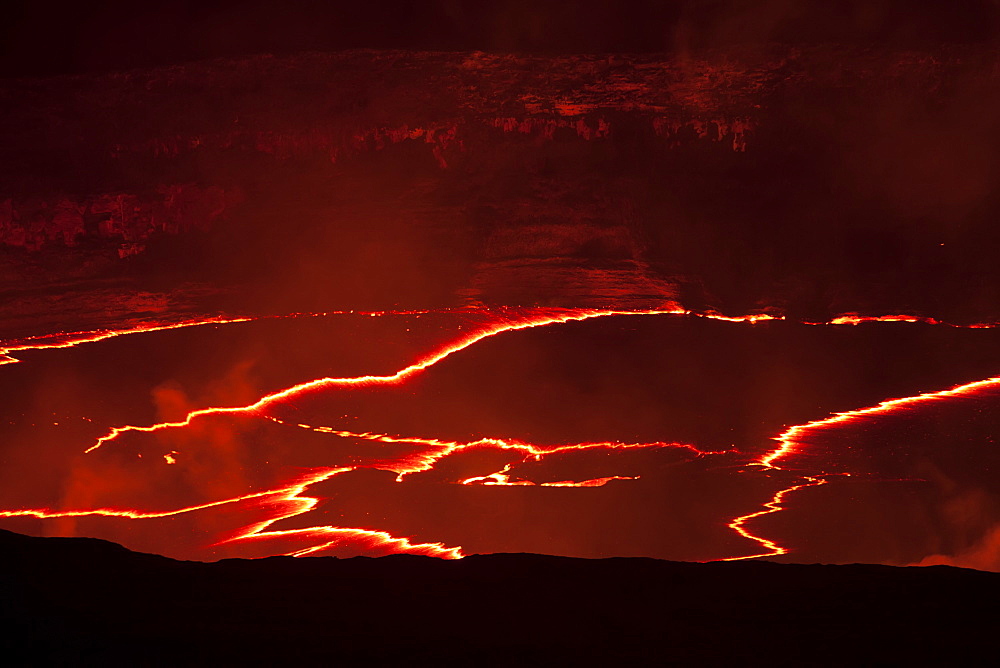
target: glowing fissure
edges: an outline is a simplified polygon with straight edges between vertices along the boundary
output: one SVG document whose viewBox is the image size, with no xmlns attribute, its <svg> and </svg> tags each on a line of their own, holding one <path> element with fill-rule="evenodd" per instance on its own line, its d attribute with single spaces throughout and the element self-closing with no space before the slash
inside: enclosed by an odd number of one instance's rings
<svg viewBox="0 0 1000 668">
<path fill-rule="evenodd" d="M 856 313 L 844 313 L 832 319 L 826 323 L 804 323 L 806 324 L 829 325 L 856 325 L 871 322 L 891 322 L 914 323 L 960 328 L 974 329 L 985 328 L 996 328 L 1000 323 L 994 322 L 988 322 L 965 324 L 955 324 L 934 318 L 903 314 L 868 316 L 860 315 Z"/>
<path fill-rule="evenodd" d="M 766 467 L 775 468 L 774 462 L 795 452 L 797 445 L 802 443 L 805 435 L 809 432 L 829 427 L 838 424 L 851 422 L 865 416 L 884 414 L 915 405 L 942 399 L 971 395 L 984 390 L 1000 387 L 1000 377 L 993 377 L 960 385 L 944 390 L 934 391 L 906 397 L 885 400 L 874 406 L 836 413 L 826 418 L 790 427 L 774 438 L 780 445 L 759 460 L 760 464 Z"/>
<path fill-rule="evenodd" d="M 668 448 L 676 448 L 688 450 L 697 456 L 714 455 L 732 451 L 703 451 L 690 444 L 671 442 L 628 443 L 620 442 L 589 442 L 553 445 L 537 445 L 513 439 L 489 437 L 466 442 L 450 441 L 432 438 L 393 436 L 366 432 L 356 432 L 329 427 L 300 424 L 292 425 L 272 416 L 267 417 L 275 423 L 342 437 L 392 444 L 414 444 L 438 448 L 432 452 L 419 453 L 400 460 L 385 468 L 398 474 L 397 481 L 402 482 L 406 475 L 431 470 L 439 460 L 460 451 L 483 447 L 517 451 L 523 454 L 523 458 L 519 463 L 524 463 L 530 460 L 541 461 L 545 456 L 575 451 Z M 622 477 L 615 476 L 604 479 L 635 479 L 636 477 Z M 572 486 L 568 481 L 561 481 L 559 486 Z M 583 481 L 577 486 L 597 486 L 583 483 L 591 481 Z M 535 484 L 527 481 L 519 484 Z M 541 483 L 545 485 L 553 485 L 557 483 Z M 465 485 L 469 481 L 460 481 Z"/>
<path fill-rule="evenodd" d="M 512 465 L 507 465 L 501 471 L 483 476 L 472 477 L 458 481 L 463 485 L 480 484 L 490 486 L 531 486 L 554 487 L 600 487 L 614 480 L 637 480 L 641 476 L 612 476 L 576 481 L 564 481 L 536 483 L 528 480 L 511 480 L 509 473 Z"/>
<path fill-rule="evenodd" d="M 340 468 L 336 469 L 324 469 L 309 475 L 301 481 L 285 487 L 253 493 L 218 501 L 167 511 L 152 512 L 124 509 L 114 509 L 106 508 L 83 510 L 23 509 L 17 510 L 0 510 L 0 517 L 33 517 L 44 519 L 91 516 L 116 517 L 131 519 L 153 519 L 169 517 L 252 499 L 288 494 L 283 500 L 292 500 L 308 486 L 342 472 L 353 470 L 350 468 Z"/>
<path fill-rule="evenodd" d="M 144 426 L 129 425 L 112 428 L 109 433 L 99 438 L 86 452 L 92 452 L 123 433 L 132 432 L 152 432 L 164 429 L 185 427 L 197 416 L 213 414 L 244 414 L 255 413 L 268 406 L 291 398 L 303 392 L 355 385 L 396 384 L 430 367 L 453 354 L 469 347 L 484 339 L 506 332 L 610 316 L 659 315 L 683 315 L 729 322 L 754 324 L 765 321 L 784 320 L 784 316 L 773 316 L 766 314 L 753 314 L 741 316 L 726 316 L 715 313 L 698 313 L 679 308 L 665 309 L 633 310 L 577 310 L 542 313 L 519 321 L 510 321 L 484 328 L 459 340 L 392 374 L 334 378 L 328 377 L 309 381 L 266 395 L 253 404 L 235 407 L 208 407 L 189 412 L 184 420 Z M 828 324 L 848 324 L 847 320 L 841 321 L 835 320 Z M 883 316 L 894 319 L 909 316 Z M 371 314 L 384 314 L 387 312 L 371 312 Z M 904 320 L 914 323 L 920 320 Z"/>
<path fill-rule="evenodd" d="M 0 517 L 32 517 L 43 519 L 95 516 L 135 520 L 164 518 L 250 500 L 258 500 L 259 507 L 284 508 L 265 521 L 253 524 L 215 543 L 219 545 L 232 542 L 291 536 L 324 539 L 320 545 L 290 552 L 283 556 L 298 556 L 330 547 L 345 540 L 362 541 L 369 545 L 390 547 L 395 551 L 455 559 L 463 557 L 460 548 L 447 547 L 440 543 L 411 543 L 408 538 L 400 538 L 383 531 L 355 528 L 319 526 L 283 531 L 267 531 L 276 522 L 306 513 L 313 509 L 320 500 L 303 494 L 307 488 L 341 473 L 353 471 L 356 467 L 341 467 L 316 470 L 286 486 L 222 500 L 168 511 L 150 512 L 124 509 L 58 510 L 42 509 L 0 510 Z"/>
<path fill-rule="evenodd" d="M 96 443 L 85 451 L 89 453 L 126 432 L 152 432 L 164 429 L 185 427 L 195 418 L 202 415 L 219 414 L 254 414 L 267 407 L 305 392 L 338 387 L 396 384 L 428 368 L 455 353 L 465 349 L 482 340 L 501 333 L 599 317 L 622 315 L 680 314 L 685 312 L 681 310 L 660 311 L 654 310 L 642 311 L 583 310 L 544 315 L 520 321 L 506 322 L 482 329 L 461 339 L 390 375 L 371 375 L 335 378 L 327 377 L 306 382 L 266 395 L 253 404 L 236 407 L 212 407 L 199 409 L 189 412 L 183 421 L 165 422 L 147 426 L 128 425 L 114 428 L 107 434 L 99 438 Z"/>
<path fill-rule="evenodd" d="M 600 487 L 614 480 L 638 480 L 641 476 L 611 476 L 580 481 L 571 481 L 549 482 L 541 483 L 541 486 L 550 487 Z"/>
<path fill-rule="evenodd" d="M 283 556 L 302 556 L 329 548 L 346 540 L 363 542 L 369 545 L 390 548 L 396 552 L 405 552 L 452 559 L 458 559 L 463 557 L 460 547 L 447 547 L 441 543 L 411 543 L 408 538 L 395 537 L 384 531 L 348 527 L 320 526 L 287 530 L 267 530 L 276 522 L 309 512 L 319 503 L 320 499 L 303 495 L 309 486 L 328 479 L 338 474 L 353 471 L 358 467 L 342 467 L 322 470 L 281 491 L 285 494 L 281 500 L 292 504 L 288 511 L 279 513 L 265 521 L 254 524 L 216 544 L 231 542 L 288 537 L 300 537 L 321 540 L 320 544 L 303 549 L 288 552 Z"/>
<path fill-rule="evenodd" d="M 207 325 L 218 325 L 253 321 L 261 318 L 247 317 L 226 318 L 222 316 L 204 319 L 184 321 L 170 324 L 146 324 L 119 330 L 112 329 L 53 334 L 22 339 L 0 348 L 0 365 L 16 363 L 21 361 L 11 355 L 15 353 L 35 350 L 68 348 L 88 343 L 92 343 L 121 336 L 147 333 Z"/>
<path fill-rule="evenodd" d="M 145 323 L 123 329 L 103 329 L 86 331 L 60 332 L 18 339 L 6 344 L 0 344 L 0 365 L 17 363 L 21 361 L 11 355 L 15 353 L 36 350 L 55 349 L 63 349 L 123 336 L 156 332 L 207 325 L 220 325 L 277 319 L 283 319 L 309 317 L 323 317 L 335 315 L 355 315 L 376 317 L 390 315 L 422 315 L 434 312 L 430 310 L 384 311 L 360 311 L 351 310 L 303 313 L 295 313 L 261 316 L 219 316 L 168 323 Z"/>
<path fill-rule="evenodd" d="M 923 393 L 911 396 L 885 400 L 873 406 L 835 413 L 826 418 L 788 427 L 774 439 L 779 445 L 752 463 L 767 469 L 777 471 L 784 470 L 774 462 L 799 451 L 805 445 L 807 434 L 837 425 L 854 422 L 868 416 L 886 414 L 921 404 L 949 398 L 968 396 L 984 391 L 1000 387 L 1000 377 L 992 377 L 942 390 Z M 819 486 L 828 482 L 823 473 L 818 473 L 812 476 L 802 476 L 802 482 L 780 490 L 763 506 L 767 509 L 737 517 L 727 525 L 744 537 L 758 543 L 769 551 L 764 553 L 728 558 L 721 560 L 735 560 L 784 555 L 789 552 L 788 548 L 778 545 L 770 540 L 751 533 L 744 527 L 745 523 L 756 518 L 779 512 L 783 509 L 782 503 L 788 494 L 806 488 Z"/>
<path fill-rule="evenodd" d="M 771 500 L 764 503 L 766 509 L 737 517 L 730 521 L 727 526 L 745 538 L 758 543 L 768 551 L 761 553 L 741 556 L 729 557 L 718 559 L 718 561 L 733 561 L 784 555 L 788 553 L 789 549 L 780 545 L 769 539 L 761 537 L 751 533 L 743 527 L 745 523 L 756 518 L 779 512 L 784 509 L 782 503 L 787 495 L 799 490 L 824 484 L 828 482 L 825 478 L 809 476 L 803 476 L 805 482 L 780 490 L 774 494 Z M 770 469 L 781 470 L 777 467 L 769 466 Z"/>
<path fill-rule="evenodd" d="M 83 510 L 0 510 L 0 517 L 29 517 L 46 518 L 98 516 L 132 519 L 162 518 L 254 499 L 259 507 L 281 508 L 272 517 L 242 529 L 215 544 L 296 536 L 318 540 L 318 544 L 286 553 L 295 556 L 319 553 L 347 540 L 396 551 L 451 558 L 462 558 L 461 548 L 435 543 L 416 543 L 373 529 L 320 526 L 287 530 L 270 530 L 273 523 L 311 511 L 320 501 L 304 494 L 310 486 L 339 474 L 374 466 L 352 466 L 316 470 L 291 484 L 269 490 L 170 511 L 154 512 L 106 508 Z M 251 405 L 236 407 L 212 407 L 193 410 L 181 421 L 149 425 L 116 427 L 85 451 L 89 453 L 126 432 L 148 432 L 188 426 L 197 416 L 213 414 L 251 414 L 285 425 L 291 424 L 265 413 L 264 409 L 316 389 L 399 383 L 480 341 L 505 332 L 609 316 L 652 315 L 681 315 L 748 324 L 785 318 L 763 314 L 736 317 L 710 313 L 693 313 L 679 308 L 666 310 L 588 310 L 532 312 L 529 316 L 484 327 L 449 344 L 392 374 L 317 379 L 266 395 Z M 299 428 L 350 438 L 388 443 L 406 443 L 436 448 L 431 452 L 423 452 L 375 467 L 395 471 L 400 482 L 409 474 L 432 469 L 442 458 L 465 449 L 488 447 L 523 452 L 523 458 L 493 473 L 456 481 L 464 485 L 576 487 L 600 487 L 614 480 L 636 480 L 638 476 L 611 476 L 578 481 L 536 482 L 510 479 L 513 466 L 560 452 L 600 449 L 659 448 L 671 447 L 687 449 L 697 456 L 724 454 L 702 451 L 691 445 L 665 442 L 645 443 L 600 442 L 541 446 L 504 438 L 483 438 L 465 443 L 431 438 L 388 435 L 295 424 Z M 783 470 L 775 462 L 803 448 L 807 433 L 868 416 L 892 412 L 922 402 L 967 395 L 1000 385 L 1000 377 L 993 377 L 943 390 L 883 401 L 875 406 L 837 413 L 823 419 L 789 427 L 773 439 L 779 444 L 751 464 L 773 471 Z M 798 483 L 777 491 L 761 510 L 734 518 L 726 525 L 743 538 L 757 543 L 766 551 L 743 556 L 725 557 L 719 560 L 740 560 L 788 554 L 790 549 L 751 532 L 745 527 L 751 520 L 782 511 L 787 498 L 793 492 L 827 483 L 827 473 L 800 475 Z M 39 342 L 0 348 L 0 364 L 18 361 L 8 354 L 24 350 L 67 347 L 118 336 L 201 325 L 244 322 L 255 318 L 221 318 L 67 335 L 60 341 L 54 334 Z M 935 319 L 904 315 L 864 316 L 852 313 L 839 316 L 826 323 L 803 323 L 814 325 L 855 325 L 865 322 L 900 322 L 975 328 L 996 328 L 996 323 L 953 325 Z M 365 313 L 369 315 L 425 313 L 429 311 Z M 163 458 L 173 464 L 174 451 Z"/>
</svg>

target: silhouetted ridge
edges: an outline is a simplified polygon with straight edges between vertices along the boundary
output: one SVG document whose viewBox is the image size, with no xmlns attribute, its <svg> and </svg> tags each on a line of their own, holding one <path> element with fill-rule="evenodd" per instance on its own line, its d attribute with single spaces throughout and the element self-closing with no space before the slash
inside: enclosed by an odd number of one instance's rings
<svg viewBox="0 0 1000 668">
<path fill-rule="evenodd" d="M 319 662 L 348 665 L 374 664 L 547 665 L 679 663 L 761 665 L 960 663 L 985 651 L 999 620 L 992 603 L 1000 592 L 1000 575 L 948 567 L 910 568 L 864 565 L 793 565 L 762 562 L 677 563 L 641 558 L 590 560 L 527 554 L 476 555 L 456 562 L 409 555 L 353 559 L 276 557 L 254 561 L 184 562 L 131 552 L 114 544 L 92 539 L 31 538 L 0 530 L 2 655 L 16 663 L 130 665 L 229 665 Z"/>
</svg>

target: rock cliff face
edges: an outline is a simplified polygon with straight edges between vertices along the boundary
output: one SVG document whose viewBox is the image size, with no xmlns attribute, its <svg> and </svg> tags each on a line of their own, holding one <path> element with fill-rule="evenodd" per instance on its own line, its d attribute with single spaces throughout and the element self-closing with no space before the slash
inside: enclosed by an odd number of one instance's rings
<svg viewBox="0 0 1000 668">
<path fill-rule="evenodd" d="M 123 258 L 141 252 L 148 240 L 158 234 L 181 234 L 206 230 L 239 200 L 239 191 L 227 191 L 216 186 L 201 187 L 190 184 L 174 184 L 158 188 L 156 193 L 138 195 L 133 193 L 106 193 L 78 198 L 67 195 L 57 195 L 52 200 L 39 198 L 16 199 L 9 197 L 0 204 L 0 243 L 37 252 L 50 244 L 73 247 L 84 241 L 104 240 L 119 243 L 119 256 Z"/>
<path fill-rule="evenodd" d="M 1000 135 L 989 121 L 997 104 L 997 57 L 974 47 L 941 47 L 929 53 L 828 46 L 712 52 L 668 58 L 652 55 L 544 57 L 477 53 L 362 51 L 224 60 L 108 75 L 12 80 L 0 83 L 0 252 L 6 256 L 5 289 L 128 272 L 245 288 L 277 302 L 320 290 L 317 306 L 348 306 L 356 293 L 377 304 L 506 303 L 603 303 L 623 297 L 632 305 L 671 302 L 736 311 L 774 307 L 815 315 L 843 309 L 908 310 L 965 318 L 947 303 L 956 289 L 969 296 L 970 312 L 995 303 L 995 264 L 984 250 L 995 240 L 994 158 Z"/>
<path fill-rule="evenodd" d="M 636 61 L 612 57 L 546 58 L 487 55 L 356 52 L 343 54 L 224 61 L 118 75 L 11 82 L 0 93 L 10 103 L 2 120 L 7 140 L 8 191 L 0 209 L 0 243 L 36 251 L 51 241 L 73 246 L 80 237 L 114 238 L 135 246 L 157 232 L 172 234 L 207 228 L 241 197 L 211 184 L 166 183 L 154 172 L 152 182 L 137 180 L 130 170 L 137 162 L 167 173 L 180 166 L 193 179 L 198 169 L 176 164 L 210 155 L 236 161 L 253 154 L 281 162 L 322 158 L 334 163 L 402 143 L 421 144 L 441 169 L 448 169 L 465 150 L 521 139 L 537 142 L 560 140 L 607 140 L 612 134 L 612 114 L 636 115 L 649 136 L 670 147 L 692 138 L 730 143 L 735 151 L 745 151 L 753 126 L 751 97 L 773 77 L 771 60 L 752 72 L 693 64 L 685 66 L 648 58 Z M 112 190 L 98 187 L 127 184 L 132 188 Z M 72 168 L 60 167 L 69 156 Z"/>
</svg>

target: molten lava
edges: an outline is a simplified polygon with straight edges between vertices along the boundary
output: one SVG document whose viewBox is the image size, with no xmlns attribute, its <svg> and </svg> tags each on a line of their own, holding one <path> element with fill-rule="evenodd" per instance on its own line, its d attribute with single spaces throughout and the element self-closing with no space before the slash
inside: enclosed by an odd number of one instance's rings
<svg viewBox="0 0 1000 668">
<path fill-rule="evenodd" d="M 639 311 L 538 309 L 524 312 L 500 312 L 489 322 L 457 337 L 392 374 L 320 378 L 275 391 L 243 406 L 211 406 L 189 411 L 183 420 L 162 422 L 144 426 L 126 425 L 113 428 L 84 451 L 89 454 L 130 432 L 147 433 L 190 427 L 197 418 L 213 415 L 231 415 L 266 419 L 276 425 L 370 443 L 411 448 L 403 452 L 353 465 L 312 469 L 279 486 L 225 499 L 169 510 L 141 510 L 133 508 L 8 509 L 0 511 L 0 517 L 31 517 L 41 519 L 100 517 L 140 520 L 172 517 L 247 503 L 265 516 L 217 539 L 214 544 L 294 541 L 301 545 L 281 553 L 298 556 L 328 552 L 339 546 L 350 545 L 363 551 L 402 552 L 460 559 L 462 547 L 448 547 L 440 542 L 415 543 L 374 527 L 309 526 L 304 528 L 276 529 L 274 524 L 314 511 L 322 498 L 305 494 L 308 489 L 342 474 L 368 469 L 395 472 L 397 482 L 406 482 L 409 475 L 434 470 L 450 458 L 470 453 L 491 453 L 503 462 L 499 469 L 449 480 L 455 484 L 470 486 L 559 488 L 594 488 L 640 480 L 642 472 L 637 470 L 580 479 L 533 479 L 518 472 L 525 465 L 568 453 L 595 453 L 611 457 L 626 451 L 676 450 L 696 459 L 739 455 L 735 449 L 705 451 L 690 444 L 665 441 L 645 442 L 602 441 L 541 445 L 499 435 L 463 441 L 416 435 L 393 435 L 293 422 L 273 414 L 273 407 L 294 407 L 295 401 L 312 393 L 401 385 L 440 362 L 487 339 L 510 332 L 606 317 L 665 315 L 693 317 L 742 324 L 785 319 L 780 316 L 757 314 L 735 317 L 711 313 L 697 314 L 678 308 Z M 844 472 L 796 471 L 777 465 L 808 448 L 810 435 L 869 416 L 904 410 L 928 402 L 971 395 L 1000 386 L 999 376 L 946 389 L 886 400 L 869 407 L 835 413 L 828 417 L 788 427 L 774 438 L 778 445 L 756 458 L 742 462 L 746 473 L 760 472 L 794 474 L 796 481 L 774 493 L 761 509 L 734 517 L 725 525 L 743 539 L 758 544 L 764 551 L 716 557 L 725 560 L 747 559 L 788 554 L 793 548 L 750 532 L 748 523 L 783 510 L 793 492 L 828 484 L 832 475 L 851 475 Z M 113 337 L 188 327 L 248 322 L 254 318 L 218 318 L 163 324 L 155 324 L 116 330 L 55 335 L 18 341 L 1 349 L 0 364 L 19 361 L 10 354 L 30 350 L 70 347 Z M 934 319 L 900 315 L 864 316 L 845 314 L 825 323 L 809 323 L 822 326 L 855 325 L 866 322 L 916 323 L 953 326 Z M 183 453 L 175 449 L 161 456 L 166 464 L 176 465 Z M 996 325 L 976 324 L 965 327 L 982 328 Z"/>
<path fill-rule="evenodd" d="M 258 319 L 249 317 L 225 318 L 221 316 L 198 320 L 189 320 L 168 324 L 156 323 L 142 324 L 124 329 L 114 330 L 115 329 L 75 332 L 62 332 L 17 340 L 0 346 L 0 365 L 15 363 L 21 361 L 11 355 L 26 351 L 65 348 L 96 342 L 120 336 L 156 332 L 205 325 L 220 325 L 252 321 Z"/>
</svg>

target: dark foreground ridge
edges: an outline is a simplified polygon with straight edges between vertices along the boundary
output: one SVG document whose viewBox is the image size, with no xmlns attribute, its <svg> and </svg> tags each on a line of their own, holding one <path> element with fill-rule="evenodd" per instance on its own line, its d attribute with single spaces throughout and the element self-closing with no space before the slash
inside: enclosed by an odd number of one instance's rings
<svg viewBox="0 0 1000 668">
<path fill-rule="evenodd" d="M 682 664 L 715 665 L 959 665 L 987 655 L 999 620 L 995 603 L 1000 593 L 1000 574 L 945 567 L 908 568 L 868 565 L 796 565 L 753 562 L 694 564 L 635 558 L 588 560 L 525 554 L 474 555 L 458 562 L 413 556 L 347 559 L 278 557 L 254 561 L 186 562 L 131 552 L 115 544 L 93 539 L 34 538 L 0 530 L 0 654 L 5 665 L 301 665 L 308 661 L 326 665 L 625 665 Z"/>
</svg>

